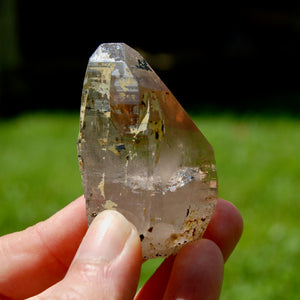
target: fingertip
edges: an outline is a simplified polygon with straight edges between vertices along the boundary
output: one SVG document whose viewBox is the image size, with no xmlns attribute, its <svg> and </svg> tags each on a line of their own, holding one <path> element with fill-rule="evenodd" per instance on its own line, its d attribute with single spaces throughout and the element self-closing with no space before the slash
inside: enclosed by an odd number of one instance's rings
<svg viewBox="0 0 300 300">
<path fill-rule="evenodd" d="M 217 244 L 221 250 L 225 261 L 228 259 L 241 237 L 243 230 L 243 220 L 241 215 L 237 208 L 230 202 L 226 200 L 222 199 L 218 199 L 215 211 L 209 224 L 205 232 L 203 237 L 211 240 Z"/>
<path fill-rule="evenodd" d="M 137 288 L 142 260 L 141 248 L 141 244 L 137 230 L 134 225 L 127 220 L 123 215 L 116 211 L 110 210 L 105 210 L 98 215 L 91 224 L 80 246 L 67 276 L 76 280 L 79 284 L 88 278 L 89 284 L 79 288 L 84 289 L 88 288 L 88 295 L 97 295 L 97 298 L 106 299 L 104 295 L 109 295 L 113 298 L 118 299 L 119 295 L 123 295 L 123 299 L 131 299 L 135 293 Z"/>
<path fill-rule="evenodd" d="M 233 203 L 226 200 L 220 198 L 217 205 L 219 210 L 220 207 L 221 209 L 222 213 L 226 218 L 227 216 L 228 220 L 232 225 L 232 229 L 236 238 L 239 240 L 242 234 L 244 225 L 243 223 L 243 219 L 240 212 L 237 208 Z"/>
<path fill-rule="evenodd" d="M 217 260 L 222 264 L 224 262 L 222 253 L 219 247 L 212 241 L 204 238 L 197 241 L 188 244 L 181 249 L 177 255 L 177 258 L 180 259 L 185 256 L 185 261 L 188 257 L 192 262 L 194 260 L 199 261 L 200 257 L 199 255 L 201 252 L 201 259 L 205 259 L 210 258 Z"/>
<path fill-rule="evenodd" d="M 141 244 L 136 228 L 122 215 L 115 211 L 109 210 L 105 210 L 97 216 L 91 224 L 84 237 L 81 243 L 69 269 L 64 279 L 54 286 L 44 292 L 39 296 L 55 298 L 62 294 L 67 298 L 78 299 L 133 299 L 138 283 L 142 261 Z"/>
<path fill-rule="evenodd" d="M 212 241 L 208 239 L 203 239 L 196 241 L 186 245 L 178 253 L 174 263 L 177 267 L 180 263 L 184 269 L 184 264 L 188 264 L 193 267 L 189 268 L 195 271 L 199 267 L 206 266 L 210 266 L 210 270 L 215 274 L 223 272 L 223 268 L 224 262 L 223 255 L 219 247 Z"/>
<path fill-rule="evenodd" d="M 179 252 L 176 257 L 165 293 L 163 299 L 201 299 L 219 299 L 223 279 L 224 265 L 223 255 L 218 246 L 211 240 L 203 239 L 184 246 Z"/>
</svg>

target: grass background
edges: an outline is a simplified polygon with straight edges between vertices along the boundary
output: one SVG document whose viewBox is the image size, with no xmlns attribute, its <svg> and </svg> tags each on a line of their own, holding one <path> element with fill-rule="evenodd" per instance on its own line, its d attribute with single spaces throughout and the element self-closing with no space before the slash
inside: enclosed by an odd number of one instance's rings
<svg viewBox="0 0 300 300">
<path fill-rule="evenodd" d="M 236 116 L 228 114 L 219 115 L 192 115 L 193 119 L 214 147 L 217 163 L 220 196 L 233 202 L 242 213 L 245 225 L 243 236 L 235 252 L 226 264 L 224 282 L 221 299 L 300 299 L 300 236 L 299 232 L 300 218 L 300 119 L 284 116 Z M 78 131 L 78 115 L 66 113 L 40 113 L 23 115 L 13 119 L 0 121 L 0 233 L 4 234 L 23 229 L 50 216 L 82 193 L 81 181 L 77 163 L 76 143 Z M 146 280 L 161 261 L 161 259 L 144 263 L 140 285 Z"/>
</svg>

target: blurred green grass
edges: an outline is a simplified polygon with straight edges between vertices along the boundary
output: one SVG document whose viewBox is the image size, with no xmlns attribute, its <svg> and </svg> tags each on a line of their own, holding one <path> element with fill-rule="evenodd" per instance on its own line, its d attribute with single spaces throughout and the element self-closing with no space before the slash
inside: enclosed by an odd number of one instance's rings
<svg viewBox="0 0 300 300">
<path fill-rule="evenodd" d="M 245 225 L 243 236 L 236 250 L 225 266 L 224 284 L 221 299 L 296 299 L 300 294 L 300 237 L 299 230 L 300 220 L 299 216 L 300 210 L 300 120 L 282 116 L 275 117 L 219 115 L 214 116 L 210 115 L 192 115 L 193 119 L 213 146 L 215 150 L 219 180 L 219 192 L 220 196 L 234 203 L 242 213 Z M 83 193 L 77 162 L 76 143 L 78 131 L 78 115 L 63 113 L 39 113 L 24 115 L 10 120 L 0 121 L 0 233 L 4 234 L 25 228 L 48 217 Z M 161 260 L 147 262 L 143 267 L 140 285 L 142 285 Z"/>
</svg>

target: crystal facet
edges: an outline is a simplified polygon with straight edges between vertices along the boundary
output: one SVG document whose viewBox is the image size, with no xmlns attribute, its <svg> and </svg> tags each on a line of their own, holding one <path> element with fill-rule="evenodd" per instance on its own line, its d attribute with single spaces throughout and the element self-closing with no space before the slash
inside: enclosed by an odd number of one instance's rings
<svg viewBox="0 0 300 300">
<path fill-rule="evenodd" d="M 211 146 L 169 90 L 139 53 L 123 43 L 101 44 L 91 57 L 88 64 L 83 87 L 78 145 L 78 156 L 87 207 L 87 215 L 89 224 L 99 212 L 105 209 L 113 209 L 120 212 L 135 225 L 140 234 L 142 245 L 143 257 L 148 259 L 177 253 L 183 245 L 194 240 L 201 238 L 213 213 L 217 197 L 217 180 L 214 154 Z"/>
</svg>

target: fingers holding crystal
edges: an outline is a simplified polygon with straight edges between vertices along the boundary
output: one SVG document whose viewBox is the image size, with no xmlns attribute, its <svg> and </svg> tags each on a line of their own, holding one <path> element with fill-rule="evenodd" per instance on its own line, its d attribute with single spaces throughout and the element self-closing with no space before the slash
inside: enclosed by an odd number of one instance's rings
<svg viewBox="0 0 300 300">
<path fill-rule="evenodd" d="M 106 210 L 96 217 L 89 228 L 64 279 L 60 282 L 36 297 L 39 299 L 46 299 L 50 298 L 61 299 L 69 298 L 76 299 L 125 299 L 133 299 L 138 283 L 142 259 L 141 256 L 141 247 L 139 237 L 137 231 L 134 226 L 130 223 L 119 213 L 111 210 Z"/>
</svg>

